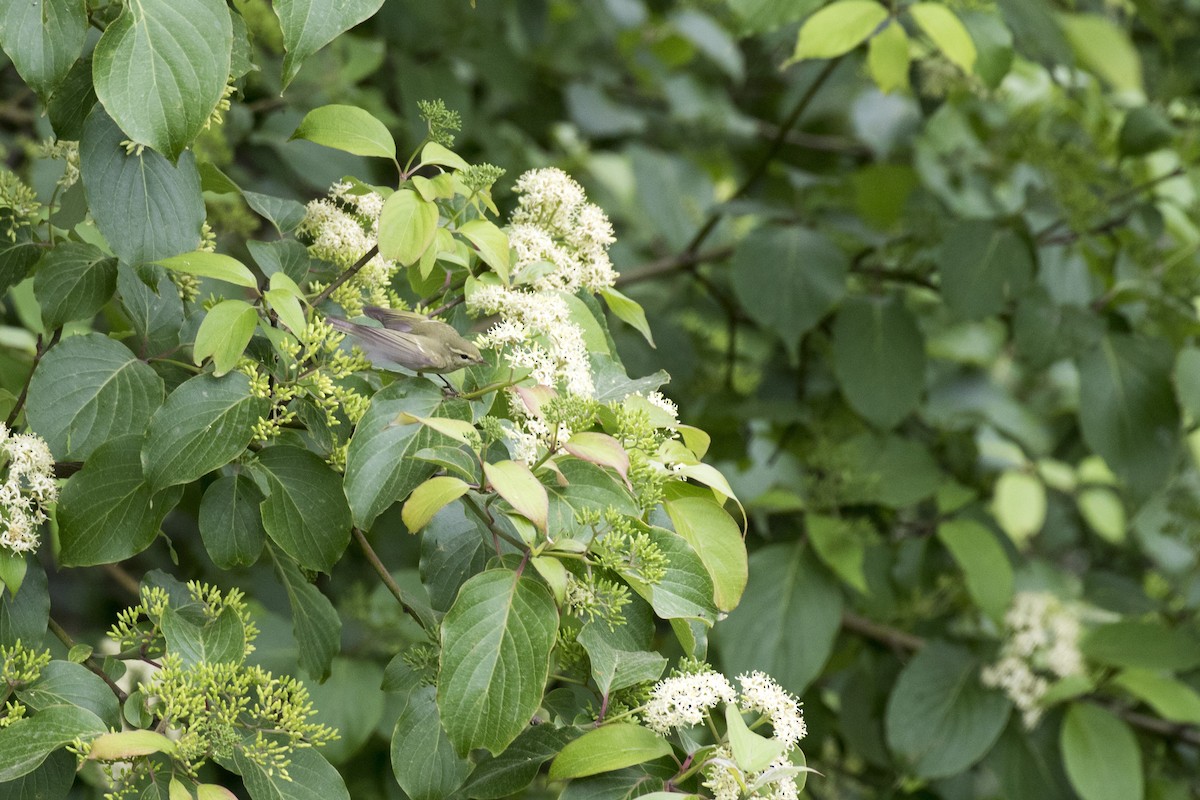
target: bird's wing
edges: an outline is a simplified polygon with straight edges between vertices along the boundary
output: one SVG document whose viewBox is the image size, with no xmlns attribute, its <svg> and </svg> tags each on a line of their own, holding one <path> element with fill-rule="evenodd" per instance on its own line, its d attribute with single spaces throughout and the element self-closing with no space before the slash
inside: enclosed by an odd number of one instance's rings
<svg viewBox="0 0 1200 800">
<path fill-rule="evenodd" d="M 415 371 L 429 371 L 445 366 L 422 343 L 419 337 L 403 332 L 353 323 L 346 320 L 331 316 L 326 319 L 337 330 L 353 335 L 359 342 L 365 354 L 374 366 L 385 369 L 400 367 Z"/>
<path fill-rule="evenodd" d="M 380 322 L 386 328 L 397 331 L 406 332 L 412 332 L 420 328 L 424 324 L 428 324 L 432 321 L 427 317 L 419 313 L 388 309 L 369 305 L 364 307 L 365 315 Z"/>
</svg>

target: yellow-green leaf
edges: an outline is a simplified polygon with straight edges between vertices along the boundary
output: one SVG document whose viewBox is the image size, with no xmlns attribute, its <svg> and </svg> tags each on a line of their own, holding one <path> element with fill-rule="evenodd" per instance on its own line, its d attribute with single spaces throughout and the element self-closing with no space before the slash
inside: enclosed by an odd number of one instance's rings
<svg viewBox="0 0 1200 800">
<path fill-rule="evenodd" d="M 437 476 L 428 480 L 416 487 L 404 504 L 402 511 L 402 520 L 410 533 L 416 533 L 425 527 L 442 508 L 461 497 L 470 489 L 469 485 L 460 479 L 452 476 Z"/>
<path fill-rule="evenodd" d="M 156 263 L 171 270 L 201 277 L 208 277 L 249 288 L 257 288 L 257 281 L 249 269 L 236 259 L 226 255 L 202 251 L 197 251 L 158 260 Z"/>
<path fill-rule="evenodd" d="M 1009 470 L 1002 474 L 995 485 L 992 510 L 997 522 L 1015 543 L 1022 546 L 1043 527 L 1046 515 L 1046 500 L 1045 487 L 1037 476 L 1021 470 Z"/>
<path fill-rule="evenodd" d="M 199 365 L 206 358 L 211 357 L 215 367 L 214 375 L 219 377 L 232 370 L 242 355 L 252 336 L 258 321 L 257 311 L 252 305 L 240 300 L 225 300 L 210 309 L 199 327 L 193 349 L 193 361 Z"/>
<path fill-rule="evenodd" d="M 971 72 L 974 66 L 977 54 L 976 48 L 967 29 L 952 11 L 940 3 L 923 2 L 912 5 L 908 9 L 919 26 L 938 48 L 946 58 L 966 72 Z"/>
<path fill-rule="evenodd" d="M 502 461 L 497 463 L 484 463 L 484 471 L 488 482 L 497 493 L 512 505 L 514 509 L 532 522 L 542 531 L 546 531 L 548 523 L 549 503 L 546 490 L 525 464 L 513 461 Z"/>
<path fill-rule="evenodd" d="M 137 730 L 104 734 L 93 740 L 87 756 L 90 760 L 105 761 L 125 760 L 133 757 L 159 753 L 172 754 L 175 750 L 175 742 L 162 734 L 146 730 Z"/>
<path fill-rule="evenodd" d="M 395 142 L 385 125 L 370 113 L 355 106 L 334 104 L 318 107 L 309 112 L 292 135 L 291 139 L 304 139 L 325 146 L 357 155 L 393 159 L 396 152 Z"/>
<path fill-rule="evenodd" d="M 656 347 L 644 309 L 641 305 L 614 288 L 608 287 L 601 289 L 600 294 L 605 300 L 609 308 L 619 319 L 628 324 L 640 333 L 651 347 Z"/>
<path fill-rule="evenodd" d="M 908 74 L 910 61 L 908 37 L 899 21 L 892 21 L 878 34 L 870 39 L 868 50 L 868 67 L 872 78 L 882 92 L 889 93 L 895 90 L 907 88 L 909 84 Z"/>
<path fill-rule="evenodd" d="M 405 266 L 409 266 L 417 262 L 433 241 L 437 230 L 439 214 L 436 205 L 425 200 L 416 192 L 411 189 L 400 189 L 392 194 L 385 202 L 380 216 L 378 241 L 380 253 L 385 258 L 396 261 Z"/>
<path fill-rule="evenodd" d="M 629 457 L 623 446 L 614 438 L 606 434 L 594 432 L 575 433 L 563 447 L 569 454 L 589 462 L 614 469 L 624 479 L 628 479 Z"/>
<path fill-rule="evenodd" d="M 508 237 L 500 228 L 487 220 L 474 219 L 456 229 L 458 233 L 470 241 L 476 248 L 482 261 L 492 268 L 505 283 L 509 282 L 510 257 Z"/>
<path fill-rule="evenodd" d="M 551 765 L 549 776 L 551 780 L 563 780 L 584 777 L 636 765 L 671 754 L 671 745 L 652 731 L 639 725 L 619 722 L 592 730 L 566 745 Z"/>
<path fill-rule="evenodd" d="M 796 60 L 808 58 L 832 58 L 845 54 L 866 40 L 888 16 L 888 9 L 873 0 L 841 0 L 819 10 L 806 20 L 800 30 L 794 56 Z"/>
</svg>

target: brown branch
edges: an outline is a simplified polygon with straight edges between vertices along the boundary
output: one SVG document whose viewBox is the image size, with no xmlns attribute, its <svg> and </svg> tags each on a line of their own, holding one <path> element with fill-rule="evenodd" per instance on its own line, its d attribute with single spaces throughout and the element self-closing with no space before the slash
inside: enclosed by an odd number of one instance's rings
<svg viewBox="0 0 1200 800">
<path fill-rule="evenodd" d="M 842 627 L 849 631 L 885 644 L 894 649 L 913 651 L 921 649 L 927 643 L 922 638 L 896 628 L 877 623 L 865 617 L 846 611 L 842 618 Z"/>
<path fill-rule="evenodd" d="M 655 260 L 622 274 L 617 278 L 616 285 L 619 287 L 654 279 L 680 271 L 689 270 L 702 263 L 724 260 L 732 255 L 735 250 L 731 245 L 703 252 L 685 252 L 678 255 Z"/>
<path fill-rule="evenodd" d="M 94 656 L 90 656 L 83 662 L 83 666 L 98 676 L 106 683 L 116 696 L 119 702 L 124 702 L 128 695 L 103 671 L 101 666 L 93 663 Z M 51 632 L 70 650 L 76 646 L 76 642 L 56 620 L 48 618 L 48 626 Z"/>
<path fill-rule="evenodd" d="M 62 328 L 56 328 L 47 343 L 41 334 L 38 335 L 36 349 L 29 375 L 23 385 L 20 393 L 6 421 L 6 426 L 11 427 L 15 422 L 25 403 L 32 378 L 42 358 L 61 338 Z"/>
<path fill-rule="evenodd" d="M 363 254 L 360 258 L 310 301 L 311 306 L 316 307 L 329 298 L 334 291 L 355 275 L 371 260 L 380 252 L 376 244 Z"/>
<path fill-rule="evenodd" d="M 120 565 L 113 563 L 103 564 L 100 567 L 123 589 L 135 597 L 140 597 L 140 585 L 138 581 L 123 568 Z"/>
</svg>

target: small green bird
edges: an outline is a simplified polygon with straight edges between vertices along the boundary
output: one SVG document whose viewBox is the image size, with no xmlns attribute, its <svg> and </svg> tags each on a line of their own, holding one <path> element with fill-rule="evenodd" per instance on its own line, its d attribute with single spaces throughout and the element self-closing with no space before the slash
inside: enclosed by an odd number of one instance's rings
<svg viewBox="0 0 1200 800">
<path fill-rule="evenodd" d="M 327 317 L 328 322 L 337 330 L 353 336 L 359 343 L 368 359 L 378 368 L 394 371 L 398 368 L 404 368 L 415 372 L 445 374 L 470 366 L 486 363 L 477 347 L 465 339 L 450 325 L 418 313 L 366 306 L 363 313 L 383 324 L 382 328 L 359 324 L 335 317 Z"/>
</svg>

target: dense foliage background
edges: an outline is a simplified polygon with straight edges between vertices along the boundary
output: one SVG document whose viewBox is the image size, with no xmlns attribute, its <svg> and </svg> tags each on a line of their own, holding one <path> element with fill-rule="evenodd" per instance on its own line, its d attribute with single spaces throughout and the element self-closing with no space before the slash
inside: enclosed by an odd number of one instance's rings
<svg viewBox="0 0 1200 800">
<path fill-rule="evenodd" d="M 31 53 L 38 5 L 19 0 L 0 10 L 0 43 L 13 60 L 0 71 L 0 138 L 6 165 L 55 208 L 55 228 L 75 231 L 89 209 L 102 231 L 139 212 L 127 182 L 55 192 L 63 168 L 39 142 L 82 139 L 85 183 L 89 141 L 130 139 L 200 166 L 204 209 L 183 195 L 165 218 L 206 217 L 220 252 L 263 267 L 256 243 L 280 239 L 276 225 L 345 176 L 394 186 L 392 164 L 290 138 L 310 110 L 333 103 L 365 108 L 395 135 L 402 161 L 426 136 L 417 103 L 439 98 L 463 116 L 455 153 L 508 170 L 491 195 L 503 214 L 515 206 L 511 180 L 529 168 L 556 165 L 576 177 L 614 222 L 617 288 L 644 305 L 656 347 L 614 319 L 610 335 L 630 377 L 666 369 L 682 421 L 712 435 L 706 461 L 722 470 L 748 515 L 749 579 L 739 605 L 713 627 L 658 624 L 652 646 L 669 657 L 704 656 L 728 676 L 761 668 L 804 701 L 811 798 L 1183 799 L 1200 791 L 1200 477 L 1195 422 L 1200 419 L 1200 230 L 1195 223 L 1200 7 L 1194 0 L 1047 3 L 1023 0 L 878 5 L 867 0 L 693 0 L 484 0 L 462 3 L 232 1 L 234 97 L 221 125 L 200 129 L 219 92 L 178 124 L 143 131 L 84 121 L 99 94 L 113 119 L 135 118 L 155 86 L 113 93 L 119 65 L 95 43 L 123 4 L 88 1 L 92 29 L 57 21 L 47 38 L 62 47 Z M 203 505 L 214 476 L 162 490 L 176 495 L 132 557 L 110 558 L 101 545 L 65 569 L 44 544 L 16 596 L 4 594 L 0 642 L 14 644 L 24 603 L 44 604 L 74 640 L 95 647 L 148 573 L 246 590 L 260 635 L 253 660 L 280 673 L 311 674 L 311 642 L 297 650 L 290 618 L 316 599 L 299 566 L 267 556 L 251 567 L 202 538 Z M 422 634 L 381 584 L 362 550 L 308 564 L 342 624 L 329 679 L 308 682 L 320 721 L 342 734 L 322 749 L 357 798 L 399 796 L 388 747 L 398 720 L 429 719 L 385 665 Z M 56 330 L 112 332 L 110 357 L 139 363 L 136 340 L 192 342 L 200 318 L 156 309 L 142 269 L 138 302 L 126 268 L 196 247 L 109 241 L 123 272 L 83 302 L 92 322 L 59 308 L 27 229 L 0 243 L 0 280 L 8 289 L 0 351 L 0 385 L 27 410 L 16 428 L 54 436 L 45 402 L 71 392 L 77 365 L 17 399 Z M 1015 601 L 1041 597 L 1033 629 L 1062 617 L 1082 659 L 1060 670 L 1034 643 L 1020 652 L 1042 679 L 1033 720 L 980 676 L 1013 652 Z M 564 785 L 530 773 L 494 785 L 459 766 L 409 795 L 486 797 L 555 795 Z M 373 546 L 405 591 L 419 592 L 422 540 L 406 535 L 397 503 L 373 524 Z M 652 765 L 570 783 L 572 797 L 625 797 L 663 787 Z M 106 435 L 52 447 L 68 494 Z M 324 36 L 280 32 L 302 6 L 343 8 Z M 545 709 L 587 707 L 554 679 Z M 27 779 L 0 786 L 2 796 L 41 797 Z M 189 375 L 158 362 L 152 372 L 173 388 Z M 208 70 L 201 36 L 182 62 Z M 547 762 L 563 743 L 544 737 L 532 759 Z M 106 456 L 127 467 L 131 450 L 116 443 Z M 47 1 L 66 20 L 82 4 Z M 178 0 L 176 7 L 213 10 L 214 2 Z M 233 775 L 212 778 L 242 793 Z M 140 418 L 121 402 L 110 413 Z"/>
</svg>

